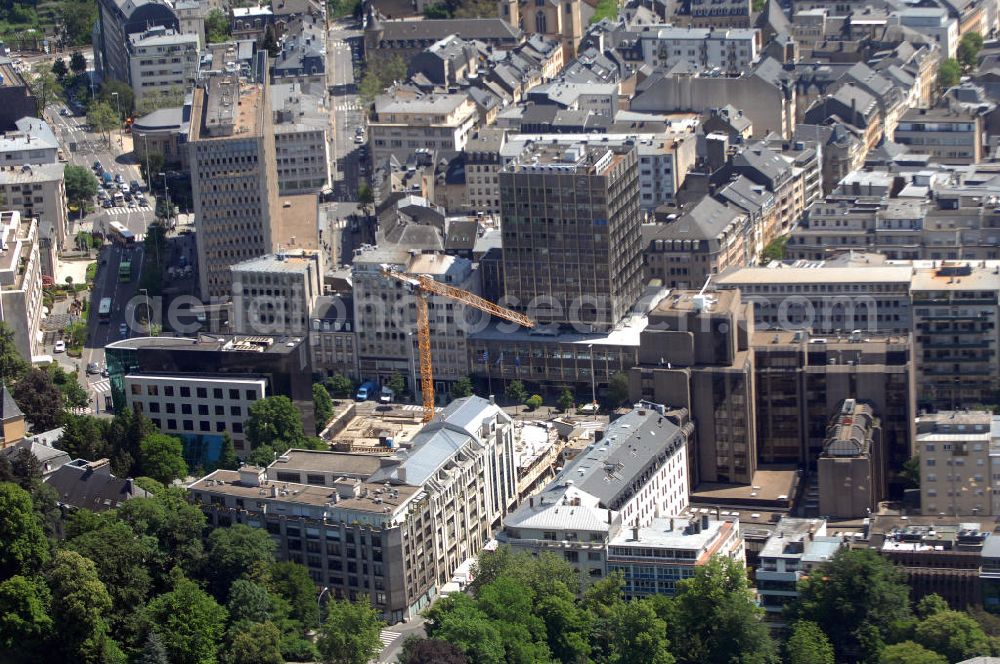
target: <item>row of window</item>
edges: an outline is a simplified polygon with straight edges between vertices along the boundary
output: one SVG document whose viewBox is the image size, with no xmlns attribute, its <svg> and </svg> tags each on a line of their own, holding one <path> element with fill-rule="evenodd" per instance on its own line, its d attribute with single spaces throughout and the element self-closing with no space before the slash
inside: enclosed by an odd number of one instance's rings
<svg viewBox="0 0 1000 664">
<path fill-rule="evenodd" d="M 241 390 L 234 388 L 226 390 L 222 388 L 211 388 L 212 398 L 218 400 L 224 399 L 228 391 L 228 400 L 240 400 L 253 401 L 257 400 L 257 392 L 251 389 Z M 189 386 L 181 386 L 163 385 L 162 390 L 162 396 L 171 397 L 178 395 L 182 398 L 191 398 L 193 389 Z M 156 384 L 147 384 L 145 392 L 146 396 L 160 396 L 161 392 L 161 386 Z M 193 393 L 198 399 L 208 399 L 209 387 L 196 387 Z M 142 384 L 134 383 L 131 387 L 131 394 L 138 396 L 143 394 Z"/>
</svg>

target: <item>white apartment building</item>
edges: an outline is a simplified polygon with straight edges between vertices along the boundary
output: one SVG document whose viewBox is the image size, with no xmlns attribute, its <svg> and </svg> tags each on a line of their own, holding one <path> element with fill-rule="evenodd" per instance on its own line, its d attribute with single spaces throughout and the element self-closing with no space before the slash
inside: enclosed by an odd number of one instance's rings
<svg viewBox="0 0 1000 664">
<path fill-rule="evenodd" d="M 912 29 L 934 40 L 939 45 L 943 58 L 955 58 L 959 41 L 959 19 L 949 16 L 948 10 L 942 7 L 911 7 L 893 12 L 892 16 L 899 24 Z"/>
<path fill-rule="evenodd" d="M 649 66 L 667 69 L 686 62 L 701 71 L 717 70 L 721 73 L 740 73 L 747 70 L 758 59 L 760 35 L 757 29 L 732 28 L 728 29 L 710 28 L 691 28 L 650 26 L 648 30 L 639 34 L 644 62 Z"/>
<path fill-rule="evenodd" d="M 842 538 L 827 536 L 827 524 L 825 520 L 784 517 L 775 526 L 773 535 L 769 537 L 759 555 L 759 564 L 756 574 L 757 589 L 762 606 L 765 610 L 764 619 L 771 628 L 778 629 L 784 627 L 784 607 L 798 597 L 797 583 L 815 567 L 831 558 L 844 544 Z"/>
<path fill-rule="evenodd" d="M 16 130 L 7 132 L 0 136 L 0 166 L 12 166 L 54 164 L 58 162 L 59 144 L 50 126 L 40 118 L 26 117 L 15 122 Z"/>
<path fill-rule="evenodd" d="M 198 76 L 199 62 L 199 38 L 197 34 L 181 34 L 162 26 L 157 26 L 129 36 L 129 68 L 131 85 L 134 91 L 136 105 L 140 107 L 146 102 L 157 103 L 163 107 L 180 105 Z"/>
<path fill-rule="evenodd" d="M 935 516 L 943 514 L 949 516 L 985 516 L 998 513 L 993 504 L 996 500 L 990 486 L 1000 486 L 1000 481 L 994 481 L 994 466 L 1000 466 L 1000 451 L 991 454 L 991 447 L 1000 445 L 1000 420 L 987 411 L 943 411 L 917 417 L 916 451 L 920 460 L 920 478 L 921 510 L 924 515 Z"/>
<path fill-rule="evenodd" d="M 607 546 L 623 529 L 652 527 L 659 515 L 680 514 L 687 508 L 689 488 L 687 453 L 688 438 L 693 429 L 688 422 L 680 426 L 662 414 L 662 406 L 643 404 L 610 424 L 603 438 L 593 443 L 571 460 L 545 489 L 504 519 L 504 527 L 497 539 L 515 548 L 535 553 L 548 551 L 561 555 L 582 573 L 584 579 L 599 579 L 606 575 Z"/>
<path fill-rule="evenodd" d="M 0 319 L 9 326 L 13 333 L 15 346 L 22 358 L 28 361 L 41 351 L 42 288 L 39 228 L 38 220 L 22 217 L 18 211 L 2 211 L 0 215 Z"/>
<path fill-rule="evenodd" d="M 400 282 L 382 275 L 383 264 L 407 275 L 427 275 L 437 281 L 478 294 L 480 290 L 478 274 L 469 260 L 449 255 L 429 253 L 418 253 L 396 248 L 375 248 L 357 255 L 352 265 L 354 318 L 357 332 L 357 349 L 361 378 L 387 383 L 395 373 L 405 378 L 408 388 L 419 388 L 419 352 L 417 346 L 415 296 Z M 429 308 L 435 389 L 437 395 L 446 395 L 452 383 L 469 374 L 469 363 L 465 333 L 479 320 L 478 313 L 470 314 L 466 325 L 466 307 L 447 298 L 435 296 L 429 299 Z"/>
<path fill-rule="evenodd" d="M 47 163 L 39 165 L 20 165 L 0 166 L 0 198 L 7 209 L 19 211 L 23 217 L 36 219 L 41 227 L 50 224 L 55 236 L 49 239 L 53 245 L 60 248 L 65 246 L 68 230 L 64 176 L 65 166 L 60 163 Z"/>
<path fill-rule="evenodd" d="M 130 408 L 136 409 L 150 419 L 162 433 L 177 436 L 188 442 L 199 437 L 206 439 L 221 439 L 225 431 L 229 433 L 237 449 L 244 450 L 245 435 L 244 428 L 252 403 L 268 396 L 266 377 L 213 375 L 198 377 L 187 375 L 128 374 L 123 377 L 126 402 Z"/>
<path fill-rule="evenodd" d="M 231 324 L 233 333 L 284 336 L 305 336 L 310 328 L 310 317 L 318 297 L 322 294 L 324 264 L 321 252 L 301 250 L 296 252 L 270 254 L 238 263 L 231 267 L 232 275 L 233 320 Z"/>
<path fill-rule="evenodd" d="M 464 94 L 432 94 L 408 97 L 400 95 L 385 94 L 377 97 L 375 103 L 375 119 L 369 122 L 369 136 L 374 164 L 380 164 L 392 154 L 403 163 L 416 149 L 462 151 L 476 126 L 477 116 L 476 105 Z"/>
<path fill-rule="evenodd" d="M 271 102 L 274 124 L 276 160 L 279 194 L 284 195 L 314 193 L 331 185 L 329 145 L 331 112 L 324 86 L 300 82 L 274 84 L 271 88 Z"/>
</svg>

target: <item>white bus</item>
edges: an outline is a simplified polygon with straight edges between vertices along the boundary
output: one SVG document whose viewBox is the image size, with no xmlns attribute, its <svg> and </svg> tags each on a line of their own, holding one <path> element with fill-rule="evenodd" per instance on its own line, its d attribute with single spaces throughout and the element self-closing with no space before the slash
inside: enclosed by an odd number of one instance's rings
<svg viewBox="0 0 1000 664">
<path fill-rule="evenodd" d="M 110 320 L 111 314 L 112 299 L 109 297 L 105 297 L 100 300 L 98 313 L 99 317 L 99 322 L 104 323 L 108 322 Z"/>
<path fill-rule="evenodd" d="M 135 241 L 135 234 L 122 224 L 118 222 L 113 221 L 109 223 L 111 241 L 116 244 L 125 245 L 132 245 Z"/>
</svg>

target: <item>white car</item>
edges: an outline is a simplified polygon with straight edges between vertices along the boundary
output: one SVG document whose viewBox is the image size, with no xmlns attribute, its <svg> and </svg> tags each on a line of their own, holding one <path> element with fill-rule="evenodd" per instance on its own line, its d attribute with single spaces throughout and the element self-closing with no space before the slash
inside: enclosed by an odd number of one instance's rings
<svg viewBox="0 0 1000 664">
<path fill-rule="evenodd" d="M 54 349 L 54 353 L 60 353 L 65 352 L 66 348 L 65 341 L 60 340 L 55 342 Z"/>
<path fill-rule="evenodd" d="M 122 338 L 126 338 L 128 334 L 128 328 L 126 324 L 127 323 L 121 323 L 119 327 L 119 332 Z"/>
</svg>

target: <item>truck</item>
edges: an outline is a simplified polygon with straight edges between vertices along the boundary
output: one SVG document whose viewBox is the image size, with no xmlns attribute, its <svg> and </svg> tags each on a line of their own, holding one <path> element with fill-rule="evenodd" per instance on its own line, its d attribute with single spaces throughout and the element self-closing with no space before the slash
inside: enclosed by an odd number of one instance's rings
<svg viewBox="0 0 1000 664">
<path fill-rule="evenodd" d="M 378 384 L 374 381 L 370 380 L 364 382 L 358 389 L 354 399 L 358 402 L 363 402 L 372 398 L 376 393 L 378 389 Z"/>
<path fill-rule="evenodd" d="M 392 403 L 395 395 L 394 391 L 387 386 L 383 386 L 379 394 L 379 403 L 384 404 L 388 404 Z"/>
</svg>

